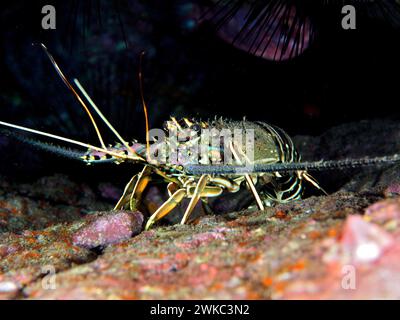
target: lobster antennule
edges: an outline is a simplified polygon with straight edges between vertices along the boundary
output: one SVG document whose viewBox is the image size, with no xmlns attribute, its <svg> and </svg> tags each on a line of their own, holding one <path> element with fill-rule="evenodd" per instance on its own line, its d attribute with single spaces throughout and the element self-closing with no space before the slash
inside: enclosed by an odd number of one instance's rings
<svg viewBox="0 0 400 320">
<path fill-rule="evenodd" d="M 150 160 L 150 146 L 149 142 L 150 138 L 149 133 L 149 125 L 148 110 L 147 105 L 144 98 L 143 82 L 142 75 L 142 65 L 143 57 L 145 53 L 143 50 L 140 55 L 139 70 L 138 76 L 139 80 L 140 92 L 142 105 L 144 113 L 145 120 L 146 136 L 146 155 L 148 160 Z"/>
<path fill-rule="evenodd" d="M 99 139 L 101 145 L 104 150 L 106 147 L 102 137 L 100 131 L 94 118 L 89 109 L 71 84 L 58 65 L 54 58 L 49 52 L 47 48 L 44 44 L 40 44 L 42 48 L 50 60 L 53 66 L 64 83 L 73 94 L 82 106 L 88 115 L 96 132 Z M 110 129 L 116 136 L 127 148 L 134 156 L 140 158 L 140 156 L 135 153 L 133 149 L 130 148 L 128 144 L 111 124 L 99 109 L 82 86 L 77 79 L 74 79 L 74 82 L 91 106 L 100 117 L 102 120 Z"/>
<path fill-rule="evenodd" d="M 221 165 L 189 165 L 184 167 L 188 174 L 193 174 L 197 175 L 202 174 L 236 174 L 259 173 L 277 172 L 282 173 L 288 173 L 298 171 L 321 171 L 337 169 L 355 168 L 378 165 L 391 165 L 400 162 L 400 154 L 394 154 L 396 155 L 389 156 L 370 158 L 349 159 L 337 160 L 306 162 L 277 163 L 275 164 L 259 164 L 243 166 Z"/>
<path fill-rule="evenodd" d="M 102 137 L 99 129 L 95 120 L 90 111 L 79 95 L 70 83 L 67 78 L 64 74 L 61 69 L 58 65 L 54 58 L 50 53 L 47 48 L 42 42 L 41 46 L 44 51 L 45 52 L 56 71 L 59 76 L 67 87 L 73 94 L 82 106 L 89 117 L 95 130 L 101 145 L 105 150 L 105 145 L 104 141 Z"/>
<path fill-rule="evenodd" d="M 109 128 L 121 142 L 135 157 L 137 157 L 141 158 L 129 145 L 127 141 L 125 141 L 115 128 L 112 125 L 97 106 L 83 87 L 78 80 L 79 79 L 74 79 L 73 81 L 89 103 L 96 112 L 100 117 L 102 120 Z"/>
</svg>

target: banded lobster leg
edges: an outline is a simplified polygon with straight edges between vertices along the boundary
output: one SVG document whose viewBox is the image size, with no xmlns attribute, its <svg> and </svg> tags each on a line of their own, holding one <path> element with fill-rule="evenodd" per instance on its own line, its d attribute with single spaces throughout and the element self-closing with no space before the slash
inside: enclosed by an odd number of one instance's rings
<svg viewBox="0 0 400 320">
<path fill-rule="evenodd" d="M 207 184 L 211 179 L 209 175 L 202 175 L 194 188 L 194 186 L 189 186 L 185 188 L 181 188 L 172 193 L 170 187 L 169 189 L 170 195 L 169 199 L 154 212 L 147 222 L 145 229 L 149 229 L 153 224 L 165 216 L 173 210 L 177 205 L 181 203 L 184 198 L 191 198 L 188 206 L 185 211 L 184 215 L 181 221 L 181 224 L 185 224 L 188 220 L 196 205 L 201 198 L 215 197 L 221 194 L 223 190 L 221 187 L 215 186 L 207 186 Z"/>
<path fill-rule="evenodd" d="M 322 192 L 326 195 L 328 195 L 328 194 L 318 183 L 315 178 L 308 173 L 309 172 L 303 171 L 298 171 L 297 174 L 300 179 L 303 179 L 307 181 L 311 184 L 316 188 Z"/>
<path fill-rule="evenodd" d="M 185 224 L 188 220 L 196 205 L 201 198 L 215 197 L 221 194 L 229 181 L 216 181 L 208 175 L 202 175 L 195 186 L 190 185 L 172 192 L 172 188 L 176 184 L 172 182 L 168 185 L 168 190 L 170 195 L 169 199 L 162 204 L 150 217 L 146 224 L 145 230 L 150 228 L 153 224 L 164 217 L 172 211 L 175 207 L 181 203 L 184 198 L 191 198 L 191 199 L 181 221 L 181 224 Z M 131 179 L 126 186 L 123 194 L 114 209 L 115 210 L 119 210 L 125 207 L 129 201 L 130 210 L 136 210 L 141 200 L 143 192 L 151 180 L 150 175 L 152 171 L 149 166 L 145 166 L 145 168 Z M 210 181 L 221 186 L 207 186 Z"/>
<path fill-rule="evenodd" d="M 260 196 L 257 191 L 252 179 L 251 178 L 249 174 L 244 174 L 246 182 L 256 201 L 257 205 L 260 210 L 264 210 L 264 206 L 260 197 Z M 237 163 L 241 166 L 242 162 L 234 147 L 233 142 L 230 142 L 230 148 L 233 155 Z M 239 148 L 240 153 L 245 156 L 245 155 Z M 249 161 L 248 159 L 245 160 Z"/>
<path fill-rule="evenodd" d="M 117 204 L 115 205 L 114 210 L 120 210 L 124 208 L 128 202 L 129 203 L 129 207 L 131 211 L 136 211 L 141 200 L 142 194 L 148 184 L 151 180 L 150 173 L 151 175 L 151 169 L 149 166 L 145 166 L 141 172 L 133 176 L 126 186 L 124 190 L 123 194 Z"/>
<path fill-rule="evenodd" d="M 192 197 L 181 221 L 181 224 L 185 224 L 196 205 L 197 203 L 200 199 L 201 195 L 210 179 L 210 175 L 202 175 L 199 180 L 197 184 Z"/>
<path fill-rule="evenodd" d="M 186 189 L 182 188 L 176 191 L 170 196 L 168 200 L 161 205 L 151 216 L 147 222 L 146 225 L 145 230 L 148 230 L 154 223 L 162 218 L 175 208 L 184 198 L 186 194 Z"/>
</svg>

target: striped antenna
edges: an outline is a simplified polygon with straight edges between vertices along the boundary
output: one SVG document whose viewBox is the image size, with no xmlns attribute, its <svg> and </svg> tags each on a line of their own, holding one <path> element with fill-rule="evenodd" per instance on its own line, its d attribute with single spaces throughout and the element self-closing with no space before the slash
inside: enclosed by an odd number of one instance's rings
<svg viewBox="0 0 400 320">
<path fill-rule="evenodd" d="M 134 156 L 126 155 L 117 153 L 106 149 L 107 148 L 102 148 L 98 147 L 85 143 L 75 140 L 56 135 L 41 131 L 21 126 L 13 124 L 6 122 L 0 121 L 0 125 L 2 125 L 11 128 L 17 129 L 22 131 L 29 132 L 34 134 L 43 136 L 72 144 L 87 148 L 91 150 L 99 151 L 112 156 L 118 159 L 129 160 L 136 161 L 141 160 Z"/>
<path fill-rule="evenodd" d="M 187 173 L 196 175 L 207 174 L 237 174 L 262 173 L 270 173 L 274 172 L 287 173 L 298 171 L 321 171 L 338 169 L 353 168 L 380 165 L 392 165 L 400 162 L 400 154 L 394 154 L 396 155 L 389 156 L 370 158 L 335 160 L 324 161 L 304 162 L 279 163 L 273 164 L 258 164 L 243 166 L 221 165 L 189 165 L 184 167 Z"/>
<path fill-rule="evenodd" d="M 80 150 L 72 149 L 49 143 L 41 141 L 26 137 L 25 135 L 19 135 L 13 134 L 12 138 L 28 144 L 32 146 L 48 152 L 50 152 L 70 159 L 77 160 L 81 160 L 81 159 L 84 154 L 84 152 Z M 8 135 L 11 132 L 7 132 Z"/>
</svg>

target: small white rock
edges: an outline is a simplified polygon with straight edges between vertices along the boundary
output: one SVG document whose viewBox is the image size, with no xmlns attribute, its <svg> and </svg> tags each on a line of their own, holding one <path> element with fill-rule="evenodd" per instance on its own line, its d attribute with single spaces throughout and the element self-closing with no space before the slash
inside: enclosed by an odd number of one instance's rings
<svg viewBox="0 0 400 320">
<path fill-rule="evenodd" d="M 3 281 L 5 282 L 0 282 L 0 293 L 5 293 L 14 292 L 18 290 L 18 286 L 14 282 L 8 281 Z"/>
<path fill-rule="evenodd" d="M 367 242 L 362 244 L 361 244 L 357 247 L 356 252 L 356 259 L 361 262 L 371 262 L 379 258 L 381 251 L 377 243 L 373 242 Z"/>
</svg>

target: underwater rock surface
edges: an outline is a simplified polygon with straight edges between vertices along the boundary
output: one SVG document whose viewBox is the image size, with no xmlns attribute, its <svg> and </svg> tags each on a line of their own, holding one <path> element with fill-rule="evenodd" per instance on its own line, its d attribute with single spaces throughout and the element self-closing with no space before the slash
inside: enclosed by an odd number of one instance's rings
<svg viewBox="0 0 400 320">
<path fill-rule="evenodd" d="M 142 226 L 140 213 L 111 212 L 112 205 L 99 198 L 90 187 L 73 182 L 73 178 L 60 175 L 45 177 L 32 184 L 18 184 L 5 177 L 0 183 L 0 298 L 7 299 L 253 299 L 273 299 L 312 298 L 347 299 L 400 298 L 399 282 L 400 278 L 400 182 L 399 165 L 388 168 L 336 171 L 315 175 L 331 195 L 325 196 L 316 194 L 303 200 L 268 208 L 264 211 L 252 210 L 215 215 L 202 215 L 189 225 L 157 226 L 132 237 Z M 319 137 L 295 137 L 304 159 L 331 159 L 392 154 L 400 149 L 400 125 L 393 121 L 381 120 L 346 124 L 331 129 Z M 100 245 L 103 251 L 90 250 Z"/>
</svg>

